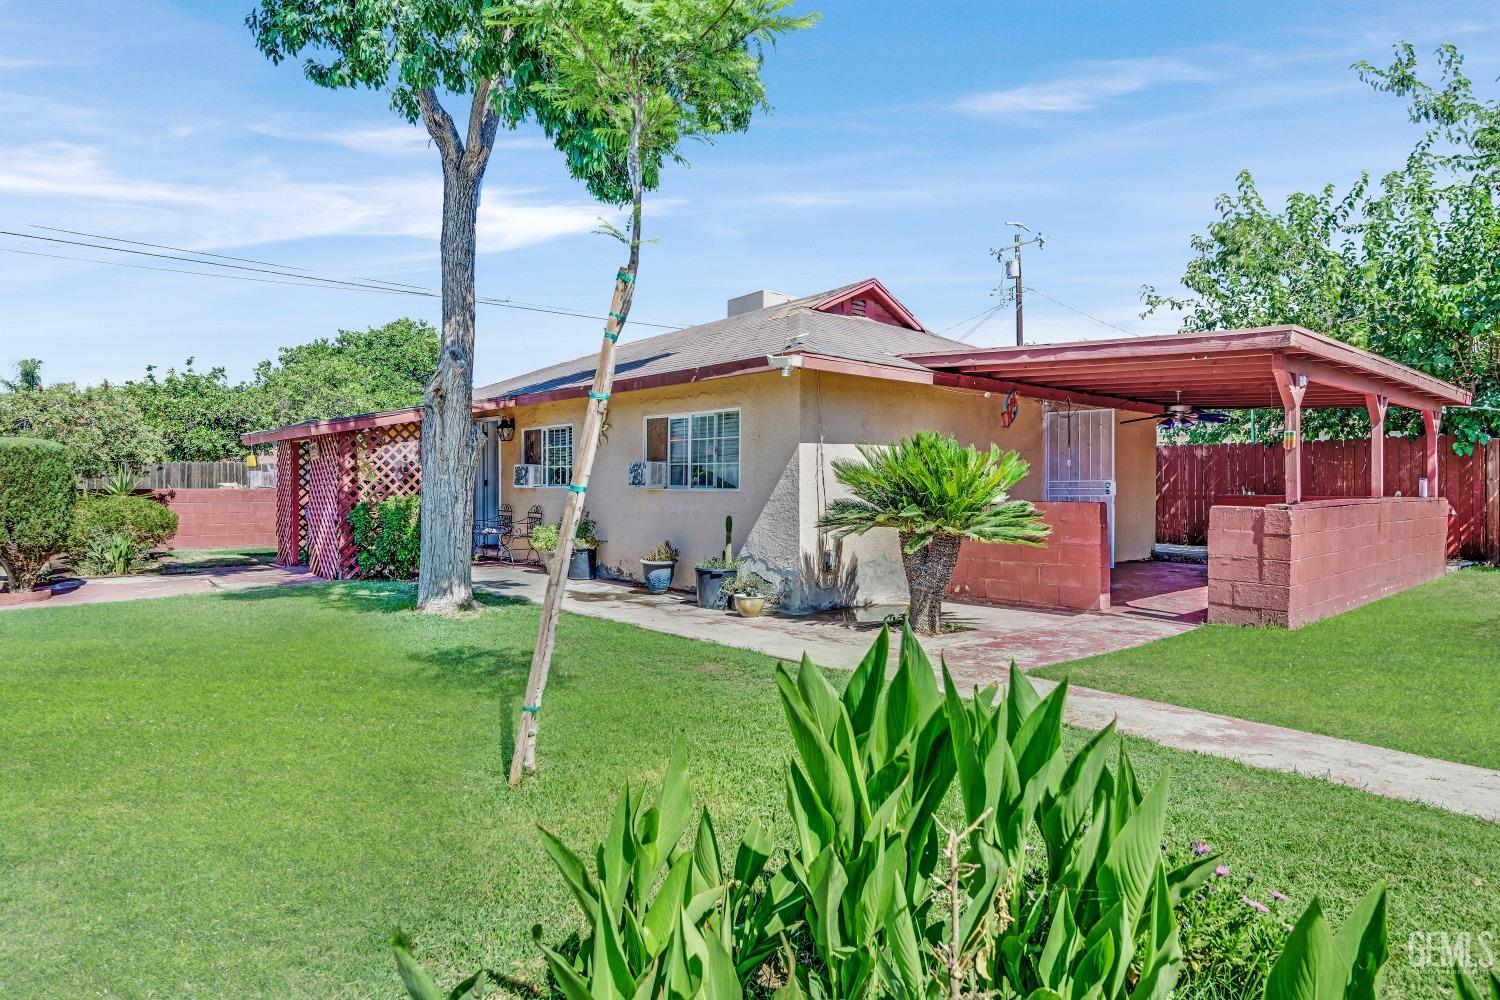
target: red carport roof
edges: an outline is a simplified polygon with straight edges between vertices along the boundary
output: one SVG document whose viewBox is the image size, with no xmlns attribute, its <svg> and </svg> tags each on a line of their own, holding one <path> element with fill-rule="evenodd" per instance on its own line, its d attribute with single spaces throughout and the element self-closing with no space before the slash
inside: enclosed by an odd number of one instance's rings
<svg viewBox="0 0 1500 1000">
<path fill-rule="evenodd" d="M 1470 403 L 1471 394 L 1453 385 L 1380 356 L 1294 325 L 1218 332 L 976 349 L 958 352 L 906 355 L 906 359 L 936 370 L 991 377 L 1030 386 L 1164 405 L 1180 402 L 1202 407 L 1239 408 L 1282 406 L 1276 379 L 1277 368 L 1308 377 L 1303 407 L 1364 407 L 1366 392 L 1384 395 L 1392 404 L 1425 410 Z"/>
</svg>

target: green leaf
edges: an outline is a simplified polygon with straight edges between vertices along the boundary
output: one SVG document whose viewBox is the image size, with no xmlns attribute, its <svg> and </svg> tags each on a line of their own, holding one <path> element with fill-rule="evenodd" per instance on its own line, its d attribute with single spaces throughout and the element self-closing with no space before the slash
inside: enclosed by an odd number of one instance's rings
<svg viewBox="0 0 1500 1000">
<path fill-rule="evenodd" d="M 1267 980 L 1265 1000 L 1342 1000 L 1347 977 L 1345 961 L 1323 915 L 1319 901 L 1315 898 L 1295 925 Z"/>
<path fill-rule="evenodd" d="M 393 947 L 398 971 L 411 1000 L 446 1000 L 446 995 L 440 990 L 435 982 L 415 961 L 404 946 L 398 943 Z"/>
<path fill-rule="evenodd" d="M 1117 902 L 1123 903 L 1126 913 L 1133 923 L 1139 918 L 1157 868 L 1161 863 L 1161 844 L 1165 821 L 1169 770 L 1165 770 L 1111 845 L 1100 870 L 1098 880 L 1101 909 L 1106 910 Z"/>
<path fill-rule="evenodd" d="M 852 673 L 841 697 L 848 713 L 853 730 L 857 736 L 863 737 L 870 729 L 883 688 L 886 670 L 889 660 L 889 631 L 883 624 L 879 633 L 868 652 Z"/>
<path fill-rule="evenodd" d="M 1346 1000 L 1375 1000 L 1377 993 L 1377 979 L 1380 971 L 1389 958 L 1386 917 L 1386 889 L 1383 882 L 1378 882 L 1344 922 L 1335 937 L 1346 964 L 1348 981 L 1345 992 Z"/>
</svg>

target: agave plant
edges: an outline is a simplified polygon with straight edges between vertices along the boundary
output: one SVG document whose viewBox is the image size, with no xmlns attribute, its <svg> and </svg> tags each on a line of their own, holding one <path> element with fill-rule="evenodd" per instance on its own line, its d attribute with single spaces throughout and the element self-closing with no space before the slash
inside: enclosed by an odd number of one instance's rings
<svg viewBox="0 0 1500 1000">
<path fill-rule="evenodd" d="M 109 496 L 129 496 L 134 494 L 138 481 L 137 476 L 124 466 L 120 466 L 113 472 L 103 478 L 98 493 Z"/>
<path fill-rule="evenodd" d="M 836 477 L 854 496 L 831 502 L 819 524 L 837 537 L 891 527 L 898 532 L 910 601 L 908 618 L 916 632 L 930 635 L 938 632 L 941 603 L 951 582 L 962 541 L 1041 545 L 1050 531 L 1030 501 L 1009 499 L 1009 491 L 1030 471 L 1026 460 L 992 445 L 988 452 L 959 445 L 954 436 L 920 431 L 889 446 L 859 446 L 862 460 L 835 460 L 832 464 Z"/>
</svg>

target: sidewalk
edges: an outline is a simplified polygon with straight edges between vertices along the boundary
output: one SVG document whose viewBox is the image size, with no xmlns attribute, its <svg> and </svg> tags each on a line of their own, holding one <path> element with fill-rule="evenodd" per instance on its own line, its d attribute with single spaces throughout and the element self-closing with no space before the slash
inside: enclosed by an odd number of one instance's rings
<svg viewBox="0 0 1500 1000">
<path fill-rule="evenodd" d="M 0 606 L 0 612 L 53 608 L 153 598 L 202 594 L 259 587 L 323 582 L 310 573 L 290 571 L 274 565 L 211 568 L 171 574 L 148 574 L 70 581 L 55 588 L 52 599 L 35 603 Z"/>
<path fill-rule="evenodd" d="M 1172 748 L 1231 759 L 1254 767 L 1316 777 L 1388 797 L 1419 802 L 1500 822 L 1500 772 L 1102 691 L 1072 687 L 1065 721 L 1080 728 L 1097 729 L 1116 718 L 1119 731 Z M 568 611 L 685 637 L 753 650 L 784 660 L 798 661 L 805 652 L 821 666 L 851 670 L 866 653 L 880 623 L 837 622 L 815 617 L 742 619 L 730 613 L 702 610 L 682 594 L 651 595 L 640 589 L 601 581 L 569 582 L 565 606 Z M 972 629 L 922 641 L 931 659 L 944 658 L 962 691 L 1005 681 L 1011 659 L 1027 669 L 1092 653 L 1138 645 L 1184 629 L 1175 623 L 1124 616 L 949 605 L 949 617 Z M 483 565 L 474 571 L 477 590 L 539 602 L 547 579 L 540 571 Z M 1056 683 L 1038 678 L 1032 681 L 1045 694 Z"/>
</svg>

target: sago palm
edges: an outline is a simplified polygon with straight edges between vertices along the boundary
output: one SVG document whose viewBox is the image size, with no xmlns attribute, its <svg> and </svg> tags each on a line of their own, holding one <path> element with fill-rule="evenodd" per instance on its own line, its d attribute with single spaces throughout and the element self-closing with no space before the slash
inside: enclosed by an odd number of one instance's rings
<svg viewBox="0 0 1500 1000">
<path fill-rule="evenodd" d="M 1050 530 L 1030 501 L 1010 499 L 1008 493 L 1029 471 L 1029 464 L 1013 451 L 1005 452 L 992 445 L 988 452 L 960 445 L 953 436 L 933 432 L 921 432 L 887 446 L 858 446 L 862 459 L 835 460 L 832 465 L 836 477 L 853 495 L 830 503 L 819 524 L 837 537 L 863 533 L 876 528 L 893 528 L 898 531 L 910 597 L 909 622 L 915 631 L 931 635 L 938 631 L 941 602 L 950 585 L 962 541 L 1042 545 Z"/>
</svg>

